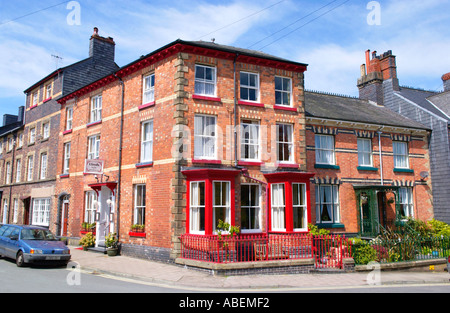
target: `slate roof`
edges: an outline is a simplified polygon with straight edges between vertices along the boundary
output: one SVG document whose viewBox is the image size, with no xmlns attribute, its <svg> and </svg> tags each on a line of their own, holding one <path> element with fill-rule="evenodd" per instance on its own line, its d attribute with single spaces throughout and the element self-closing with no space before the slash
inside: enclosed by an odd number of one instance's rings
<svg viewBox="0 0 450 313">
<path fill-rule="evenodd" d="M 402 116 L 385 107 L 370 103 L 369 101 L 350 97 L 321 93 L 317 92 L 305 91 L 305 113 L 306 117 L 313 117 L 337 120 L 372 124 L 410 128 L 419 129 L 425 129 L 429 130 L 429 128 L 419 123 Z"/>
<path fill-rule="evenodd" d="M 430 102 L 428 98 L 432 97 L 439 94 L 436 92 L 423 90 L 400 86 L 400 91 L 396 92 L 410 101 L 415 103 L 424 109 L 440 117 L 449 121 L 450 122 L 449 118 L 438 109 Z"/>
</svg>

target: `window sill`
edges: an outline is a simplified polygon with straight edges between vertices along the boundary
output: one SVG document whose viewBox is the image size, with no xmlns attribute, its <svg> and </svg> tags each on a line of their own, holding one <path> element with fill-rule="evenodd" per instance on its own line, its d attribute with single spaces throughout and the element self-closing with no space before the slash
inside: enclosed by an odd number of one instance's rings
<svg viewBox="0 0 450 313">
<path fill-rule="evenodd" d="M 238 165 L 245 166 L 261 166 L 265 163 L 264 162 L 258 161 L 249 161 L 241 160 L 243 161 L 238 161 Z"/>
<path fill-rule="evenodd" d="M 262 107 L 263 109 L 264 105 L 265 104 L 257 102 L 245 101 L 239 100 L 238 103 L 240 105 L 252 106 L 257 107 Z"/>
<path fill-rule="evenodd" d="M 70 174 L 66 173 L 68 174 L 62 174 L 58 177 L 63 178 L 69 178 Z"/>
<path fill-rule="evenodd" d="M 221 102 L 221 98 L 217 97 L 210 96 L 196 95 L 195 94 L 191 96 L 193 97 L 191 98 L 198 100 L 203 100 L 210 101 Z"/>
<path fill-rule="evenodd" d="M 287 168 L 298 168 L 299 166 L 298 164 L 294 163 L 276 163 L 277 168 L 278 167 Z"/>
<path fill-rule="evenodd" d="M 345 228 L 345 225 L 340 223 L 316 223 L 315 226 L 317 226 L 319 228 Z"/>
<path fill-rule="evenodd" d="M 29 109 L 30 110 L 37 107 L 39 105 L 37 104 L 30 106 Z"/>
<path fill-rule="evenodd" d="M 274 109 L 280 110 L 284 110 L 288 111 L 297 112 L 297 108 L 291 107 L 286 106 L 274 105 Z"/>
<path fill-rule="evenodd" d="M 63 133 L 63 135 L 64 135 L 72 133 L 73 130 L 71 129 L 67 130 L 66 129 Z"/>
<path fill-rule="evenodd" d="M 153 161 L 149 162 L 145 162 L 139 163 L 136 164 L 136 168 L 141 168 L 152 167 L 153 165 Z"/>
<path fill-rule="evenodd" d="M 193 158 L 192 163 L 196 163 L 196 164 L 200 163 L 213 164 L 222 164 L 222 161 L 220 160 L 203 159 L 202 159 L 194 159 Z"/>
<path fill-rule="evenodd" d="M 140 105 L 138 108 L 138 110 L 142 110 L 147 108 L 155 106 L 155 101 L 150 102 L 145 104 Z"/>
<path fill-rule="evenodd" d="M 98 120 L 100 121 L 95 121 L 87 124 L 86 127 L 89 127 L 97 125 L 102 123 L 102 120 Z"/>
<path fill-rule="evenodd" d="M 414 173 L 414 170 L 413 169 L 403 168 L 394 168 L 394 173 Z"/>
<path fill-rule="evenodd" d="M 43 103 L 45 103 L 53 99 L 51 98 L 53 97 L 50 97 L 48 98 L 44 100 L 43 99 Z"/>
<path fill-rule="evenodd" d="M 134 237 L 139 237 L 144 238 L 146 237 L 146 233 L 144 232 L 139 232 L 129 231 L 129 236 Z"/>
<path fill-rule="evenodd" d="M 362 171 L 378 171 L 378 168 L 369 166 L 359 166 L 358 165 L 357 170 Z"/>
<path fill-rule="evenodd" d="M 326 164 L 315 164 L 314 166 L 315 168 L 324 169 L 332 169 L 339 170 L 340 168 L 340 167 L 336 165 Z"/>
</svg>

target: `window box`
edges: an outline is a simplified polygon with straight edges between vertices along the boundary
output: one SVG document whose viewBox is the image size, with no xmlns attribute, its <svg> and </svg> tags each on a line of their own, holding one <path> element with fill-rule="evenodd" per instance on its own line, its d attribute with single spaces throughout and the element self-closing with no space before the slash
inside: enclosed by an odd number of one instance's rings
<svg viewBox="0 0 450 313">
<path fill-rule="evenodd" d="M 146 237 L 146 233 L 145 232 L 129 231 L 129 236 L 134 237 L 139 237 L 144 238 Z"/>
<path fill-rule="evenodd" d="M 192 98 L 198 100 L 203 100 L 210 101 L 221 102 L 221 98 L 217 97 L 209 96 L 198 95 L 194 94 L 193 96 L 192 94 Z"/>
<path fill-rule="evenodd" d="M 264 108 L 264 104 L 263 103 L 255 102 L 245 101 L 239 100 L 238 103 L 240 105 L 252 106 L 256 107 L 260 107 Z"/>
<path fill-rule="evenodd" d="M 155 101 L 154 101 L 138 106 L 138 110 L 142 110 L 147 108 L 155 106 Z"/>
<path fill-rule="evenodd" d="M 284 110 L 288 111 L 297 112 L 297 108 L 284 106 L 274 105 L 274 109 L 280 110 Z"/>
<path fill-rule="evenodd" d="M 151 161 L 152 162 L 148 162 L 138 163 L 136 164 L 136 168 L 140 168 L 151 167 L 153 166 L 153 162 Z"/>
<path fill-rule="evenodd" d="M 414 170 L 413 169 L 403 168 L 394 168 L 394 173 L 414 173 Z"/>
<path fill-rule="evenodd" d="M 315 164 L 314 166 L 315 168 L 326 169 L 334 169 L 338 170 L 341 168 L 337 165 L 325 164 Z"/>
<path fill-rule="evenodd" d="M 362 171 L 378 171 L 378 168 L 369 166 L 359 166 L 358 165 L 357 170 Z"/>
</svg>

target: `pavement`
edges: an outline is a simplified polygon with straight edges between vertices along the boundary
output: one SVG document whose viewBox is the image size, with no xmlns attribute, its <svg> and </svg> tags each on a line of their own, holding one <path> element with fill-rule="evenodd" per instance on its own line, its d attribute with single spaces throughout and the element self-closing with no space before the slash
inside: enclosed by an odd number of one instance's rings
<svg viewBox="0 0 450 313">
<path fill-rule="evenodd" d="M 227 276 L 213 275 L 207 272 L 186 268 L 180 265 L 157 262 L 120 255 L 112 257 L 102 253 L 81 250 L 77 247 L 70 246 L 72 257 L 69 266 L 79 269 L 84 272 L 119 279 L 185 290 L 198 291 L 220 292 L 227 291 L 258 291 L 311 289 L 365 287 L 412 284 L 450 284 L 450 275 L 445 269 L 447 265 L 439 265 L 433 268 L 428 268 L 420 270 L 392 270 L 360 271 L 341 273 L 286 274 L 282 275 L 247 275 Z"/>
</svg>

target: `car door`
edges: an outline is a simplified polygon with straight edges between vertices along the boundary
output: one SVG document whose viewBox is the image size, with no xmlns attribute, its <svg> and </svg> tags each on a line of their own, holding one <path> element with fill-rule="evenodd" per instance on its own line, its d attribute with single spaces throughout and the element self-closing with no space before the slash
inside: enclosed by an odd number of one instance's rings
<svg viewBox="0 0 450 313">
<path fill-rule="evenodd" d="M 10 233 L 7 240 L 7 244 L 5 247 L 7 257 L 14 258 L 15 260 L 17 252 L 19 248 L 19 239 L 20 229 L 17 227 L 13 227 L 13 229 Z"/>
<path fill-rule="evenodd" d="M 14 230 L 14 227 L 10 226 L 7 226 L 3 233 L 0 237 L 0 254 L 7 257 L 9 256 L 8 253 L 8 248 L 7 250 L 9 243 L 9 237 L 10 233 Z"/>
<path fill-rule="evenodd" d="M 0 228 L 0 255 L 3 256 L 4 254 L 4 247 L 6 243 L 5 243 L 3 235 L 5 232 L 5 231 L 10 227 L 6 225 L 2 225 Z"/>
</svg>

